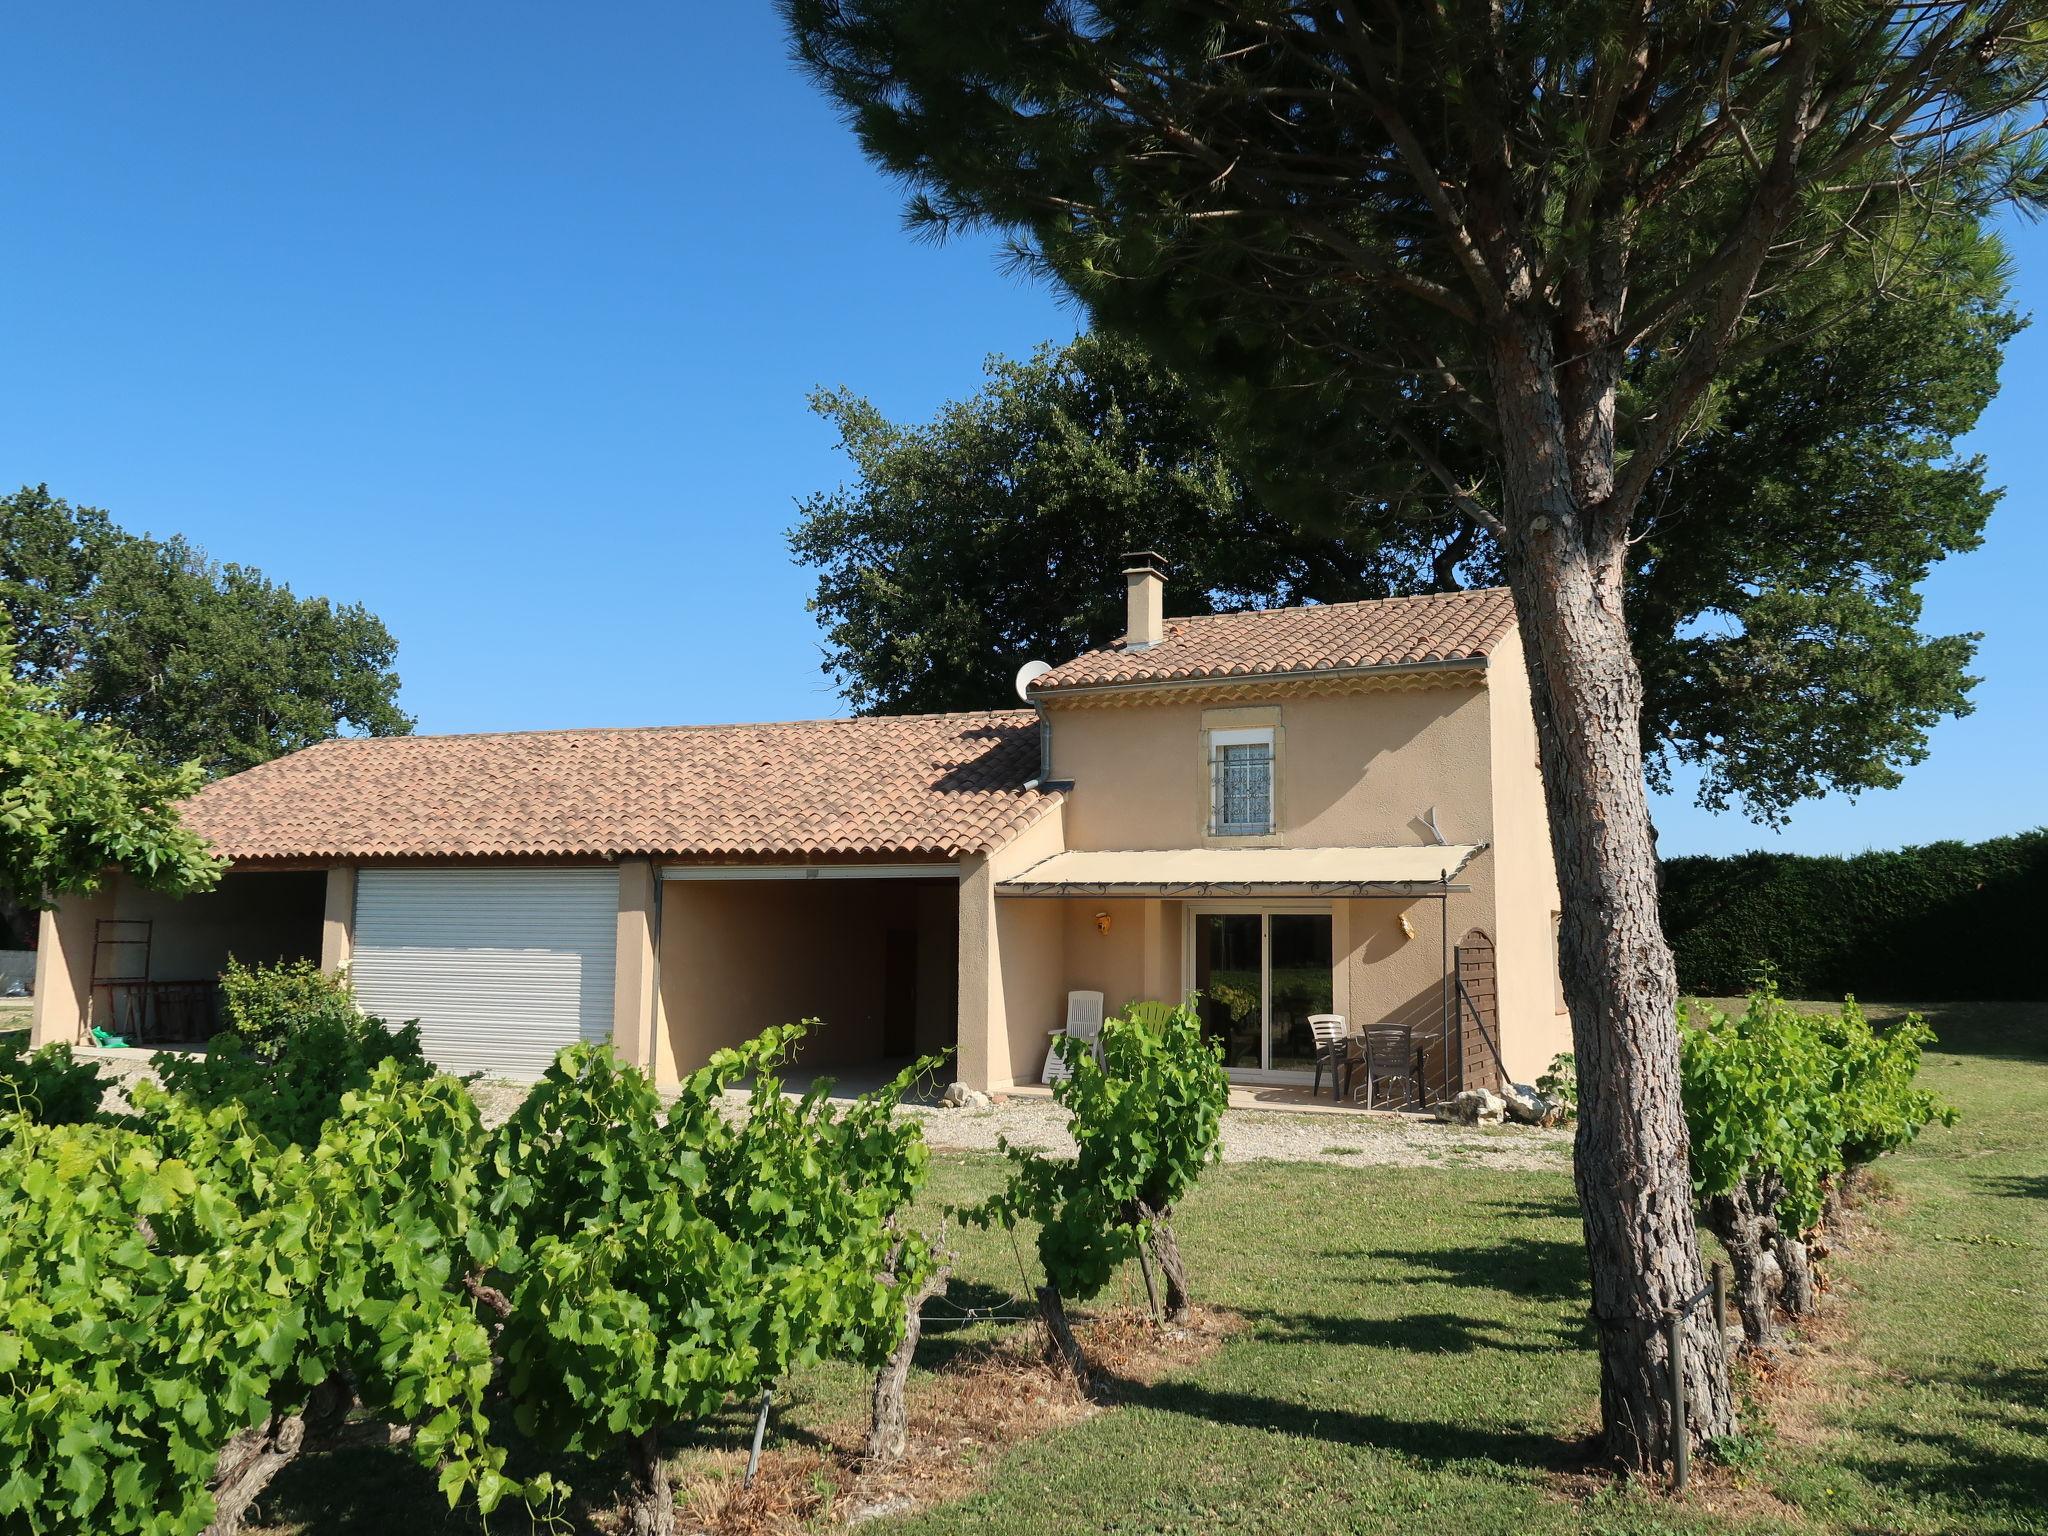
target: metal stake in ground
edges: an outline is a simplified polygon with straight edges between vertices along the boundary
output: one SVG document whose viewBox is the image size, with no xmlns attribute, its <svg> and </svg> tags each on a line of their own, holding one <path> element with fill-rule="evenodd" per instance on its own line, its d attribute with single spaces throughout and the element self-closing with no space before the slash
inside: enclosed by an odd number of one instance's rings
<svg viewBox="0 0 2048 1536">
<path fill-rule="evenodd" d="M 1667 1316 L 1667 1373 L 1669 1385 L 1673 1481 L 1675 1491 L 1682 1494 L 1689 1483 L 1689 1440 L 1684 1369 L 1684 1335 L 1685 1311 L 1677 1308 Z"/>
<path fill-rule="evenodd" d="M 743 1480 L 743 1486 L 750 1486 L 756 1474 L 762 1452 L 773 1395 L 773 1386 L 768 1386 L 763 1390 L 753 1435 L 750 1453 Z"/>
</svg>

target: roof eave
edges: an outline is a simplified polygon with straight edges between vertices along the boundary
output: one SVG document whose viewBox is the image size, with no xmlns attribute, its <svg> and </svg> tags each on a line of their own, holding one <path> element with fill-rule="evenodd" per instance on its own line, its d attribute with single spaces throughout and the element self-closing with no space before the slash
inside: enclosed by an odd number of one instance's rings
<svg viewBox="0 0 2048 1536">
<path fill-rule="evenodd" d="M 1281 683 L 1309 678 L 1340 679 L 1394 674 L 1483 669 L 1490 664 L 1490 652 L 1480 652 L 1468 656 L 1350 667 L 1308 667 L 1245 673 L 1215 673 L 1176 677 L 1161 677 L 1088 683 L 1033 685 L 1029 693 L 1048 702 L 1063 696 L 1125 692 L 1143 692 L 1155 689 Z"/>
</svg>

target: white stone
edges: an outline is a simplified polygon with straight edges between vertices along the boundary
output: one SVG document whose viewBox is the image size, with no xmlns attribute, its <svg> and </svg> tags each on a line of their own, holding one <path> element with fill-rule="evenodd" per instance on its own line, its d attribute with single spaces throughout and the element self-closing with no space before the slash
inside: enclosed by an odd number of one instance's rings
<svg viewBox="0 0 2048 1536">
<path fill-rule="evenodd" d="M 948 1085 L 939 1099 L 939 1106 L 949 1108 L 990 1109 L 994 1103 L 989 1095 L 957 1081 Z"/>
<path fill-rule="evenodd" d="M 914 1500 L 907 1495 L 898 1493 L 889 1495 L 855 1509 L 845 1523 L 850 1527 L 856 1527 L 877 1520 L 914 1512 L 917 1506 Z"/>
<path fill-rule="evenodd" d="M 1506 1102 L 1502 1097 L 1484 1089 L 1462 1091 L 1454 1099 L 1438 1105 L 1435 1112 L 1438 1118 L 1452 1122 L 1470 1125 L 1502 1124 L 1506 1111 Z"/>
<path fill-rule="evenodd" d="M 1506 1086 L 1503 1096 L 1507 1117 L 1523 1124 L 1546 1126 L 1558 1124 L 1562 1116 L 1561 1106 L 1529 1085 L 1511 1083 Z"/>
</svg>

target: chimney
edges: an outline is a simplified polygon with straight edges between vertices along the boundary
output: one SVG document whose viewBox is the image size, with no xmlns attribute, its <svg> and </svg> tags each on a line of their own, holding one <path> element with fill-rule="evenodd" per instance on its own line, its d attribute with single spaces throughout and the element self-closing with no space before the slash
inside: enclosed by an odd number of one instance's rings
<svg viewBox="0 0 2048 1536">
<path fill-rule="evenodd" d="M 1148 649 L 1163 640 L 1163 597 L 1167 567 L 1162 557 L 1154 551 L 1138 551 L 1123 555 L 1127 589 L 1127 629 L 1124 639 L 1125 648 L 1131 650 Z"/>
</svg>

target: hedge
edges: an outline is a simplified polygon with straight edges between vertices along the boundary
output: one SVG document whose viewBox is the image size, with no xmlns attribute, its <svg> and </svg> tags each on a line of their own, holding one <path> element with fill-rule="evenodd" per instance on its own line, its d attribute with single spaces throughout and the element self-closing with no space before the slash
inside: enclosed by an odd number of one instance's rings
<svg viewBox="0 0 2048 1536">
<path fill-rule="evenodd" d="M 1961 999 L 2038 1000 L 2048 996 L 2040 957 L 2048 930 L 2048 828 L 1974 844 L 1950 841 L 1844 857 L 1762 853 L 1674 858 L 1663 862 L 1663 920 L 1674 949 L 1682 992 L 1720 997 L 1744 993 L 1765 966 L 1789 996 L 1838 998 L 1847 993 L 1890 1000 Z"/>
</svg>

